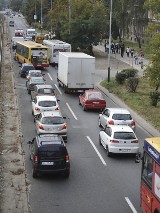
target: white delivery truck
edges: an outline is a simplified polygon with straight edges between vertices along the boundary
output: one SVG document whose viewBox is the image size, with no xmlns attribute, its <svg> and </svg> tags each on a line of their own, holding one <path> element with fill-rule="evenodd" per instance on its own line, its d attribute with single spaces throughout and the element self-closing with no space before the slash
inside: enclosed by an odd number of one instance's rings
<svg viewBox="0 0 160 213">
<path fill-rule="evenodd" d="M 31 37 L 35 36 L 36 32 L 35 33 L 35 29 L 31 28 L 29 29 L 27 29 L 26 32 L 26 37 Z"/>
<path fill-rule="evenodd" d="M 64 87 L 65 94 L 66 93 L 70 93 L 83 92 L 88 89 L 92 89 L 94 88 L 94 84 L 95 64 L 95 57 L 93 57 L 84 53 L 76 52 L 60 52 L 59 55 L 59 62 L 57 78 L 58 86 L 60 86 Z"/>
<path fill-rule="evenodd" d="M 12 49 L 15 50 L 16 48 L 16 42 L 17 42 L 21 41 L 19 42 L 24 41 L 24 37 L 20 37 L 16 36 L 17 37 L 12 37 L 12 41 L 11 39 L 12 45 Z"/>
<path fill-rule="evenodd" d="M 49 48 L 50 50 L 50 64 L 58 66 L 59 54 L 59 52 L 71 52 L 71 45 L 65 42 L 58 40 L 43 40 L 43 44 Z"/>
</svg>

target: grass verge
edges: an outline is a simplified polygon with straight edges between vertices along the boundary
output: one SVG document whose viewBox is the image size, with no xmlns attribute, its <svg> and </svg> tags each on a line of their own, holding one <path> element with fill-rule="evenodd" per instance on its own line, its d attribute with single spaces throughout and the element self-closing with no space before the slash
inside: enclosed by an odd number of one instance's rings
<svg viewBox="0 0 160 213">
<path fill-rule="evenodd" d="M 120 98 L 125 103 L 131 108 L 135 111 L 146 120 L 153 124 L 153 125 L 156 129 L 160 131 L 160 101 L 159 101 L 157 106 L 155 107 L 150 105 L 150 92 L 155 90 L 154 89 L 154 88 L 150 86 L 148 80 L 144 78 L 140 78 L 139 80 L 139 84 L 136 92 L 134 93 L 130 93 L 126 90 L 125 85 L 118 85 L 114 78 L 113 80 L 112 78 L 110 82 L 104 80 L 101 82 L 101 86 L 105 87 L 109 92 L 114 94 Z"/>
</svg>

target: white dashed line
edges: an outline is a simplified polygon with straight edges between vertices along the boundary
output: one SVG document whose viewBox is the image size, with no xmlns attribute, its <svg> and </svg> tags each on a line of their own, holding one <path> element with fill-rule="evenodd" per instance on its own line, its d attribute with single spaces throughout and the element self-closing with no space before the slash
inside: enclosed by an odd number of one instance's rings
<svg viewBox="0 0 160 213">
<path fill-rule="evenodd" d="M 68 107 L 70 111 L 75 119 L 76 120 L 78 120 L 71 108 L 67 102 L 66 104 Z"/>
<path fill-rule="evenodd" d="M 89 141 L 93 147 L 100 159 L 104 166 L 108 166 L 107 165 L 106 163 L 101 155 L 92 141 L 89 136 L 86 136 Z"/>
<path fill-rule="evenodd" d="M 127 196 L 126 198 L 125 196 L 125 199 L 131 209 L 133 213 L 137 213 L 137 212 L 133 205 Z"/>
<path fill-rule="evenodd" d="M 49 73 L 47 73 L 50 79 L 53 81 L 53 80 Z"/>
<path fill-rule="evenodd" d="M 61 91 L 56 84 L 54 84 L 58 91 L 59 91 L 60 95 L 62 95 L 62 92 Z"/>
</svg>

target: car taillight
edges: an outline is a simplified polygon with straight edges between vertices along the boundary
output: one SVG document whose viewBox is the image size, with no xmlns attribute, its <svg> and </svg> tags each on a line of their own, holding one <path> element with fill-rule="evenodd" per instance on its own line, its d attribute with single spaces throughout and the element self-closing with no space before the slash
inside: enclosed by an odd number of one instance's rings
<svg viewBox="0 0 160 213">
<path fill-rule="evenodd" d="M 108 124 L 113 125 L 114 125 L 114 121 L 113 120 L 110 120 L 109 119 Z"/>
<path fill-rule="evenodd" d="M 55 110 L 60 110 L 60 107 L 56 107 L 58 108 L 55 108 Z"/>
<path fill-rule="evenodd" d="M 135 121 L 132 121 L 131 124 L 131 126 L 135 126 Z"/>
<path fill-rule="evenodd" d="M 41 108 L 35 107 L 35 110 L 39 111 L 40 109 Z"/>
<path fill-rule="evenodd" d="M 35 163 L 38 163 L 38 156 L 34 156 L 34 159 Z"/>
<path fill-rule="evenodd" d="M 44 125 L 40 124 L 39 123 L 38 128 L 44 130 L 43 126 Z"/>
<path fill-rule="evenodd" d="M 62 128 L 62 129 L 66 129 L 67 128 L 67 124 L 64 124 Z"/>
<path fill-rule="evenodd" d="M 38 93 L 36 93 L 35 96 L 38 96 Z"/>
<path fill-rule="evenodd" d="M 111 143 L 119 143 L 119 141 L 117 140 L 110 140 Z"/>
<path fill-rule="evenodd" d="M 138 140 L 133 140 L 135 141 L 131 141 L 131 143 L 138 143 Z"/>
<path fill-rule="evenodd" d="M 66 155 L 65 159 L 66 157 L 66 162 L 69 162 L 69 155 Z"/>
</svg>

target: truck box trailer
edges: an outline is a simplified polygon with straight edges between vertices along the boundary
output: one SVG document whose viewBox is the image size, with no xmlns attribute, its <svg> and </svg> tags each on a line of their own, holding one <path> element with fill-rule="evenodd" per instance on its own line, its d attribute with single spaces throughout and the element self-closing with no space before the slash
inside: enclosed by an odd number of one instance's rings
<svg viewBox="0 0 160 213">
<path fill-rule="evenodd" d="M 84 90 L 88 89 L 92 89 L 94 88 L 94 84 L 95 64 L 95 57 L 93 57 L 84 53 L 76 52 L 60 52 L 59 55 L 59 62 L 57 78 L 58 86 L 60 86 L 64 87 L 65 94 L 66 93 L 83 92 Z"/>
</svg>

